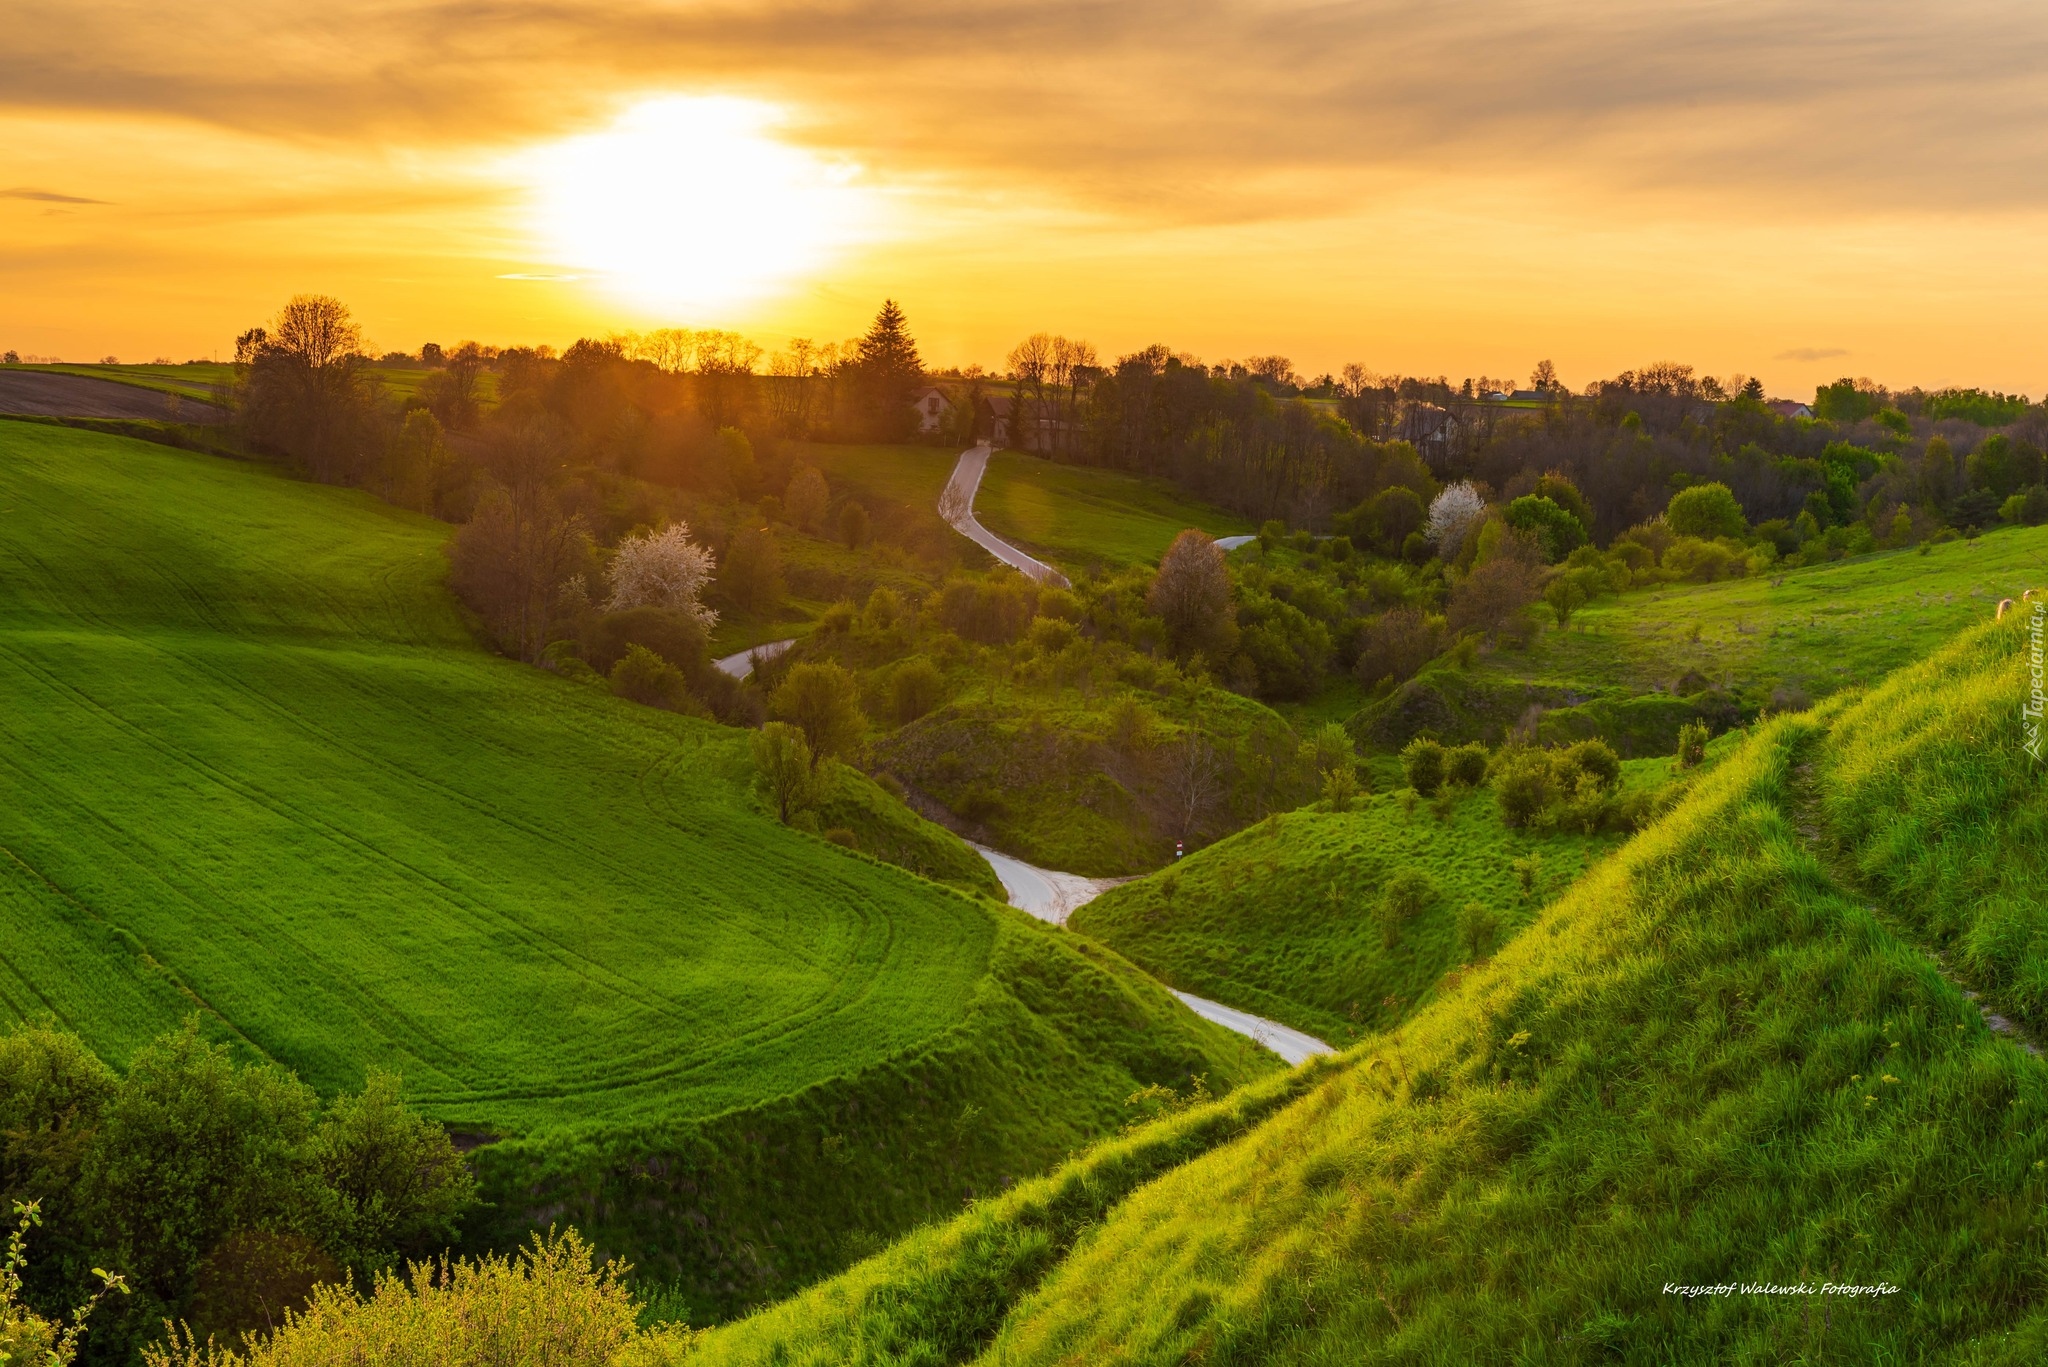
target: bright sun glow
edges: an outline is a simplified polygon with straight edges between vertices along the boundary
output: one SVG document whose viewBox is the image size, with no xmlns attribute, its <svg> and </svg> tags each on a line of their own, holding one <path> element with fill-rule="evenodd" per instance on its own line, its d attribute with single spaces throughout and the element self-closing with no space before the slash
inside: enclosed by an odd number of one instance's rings
<svg viewBox="0 0 2048 1367">
<path fill-rule="evenodd" d="M 535 224 L 555 263 L 596 278 L 618 297 L 650 312 L 706 314 L 753 303 L 819 271 L 866 230 L 874 217 L 870 194 L 853 184 L 853 172 L 772 137 L 778 111 L 758 102 L 720 97 L 662 99 L 633 107 L 608 130 L 555 143 L 532 153 L 526 168 L 535 188 Z"/>
</svg>

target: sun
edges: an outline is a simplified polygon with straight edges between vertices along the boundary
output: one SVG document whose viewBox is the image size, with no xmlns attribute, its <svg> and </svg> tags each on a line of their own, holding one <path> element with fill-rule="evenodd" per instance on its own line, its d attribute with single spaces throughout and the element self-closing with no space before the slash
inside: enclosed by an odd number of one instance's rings
<svg viewBox="0 0 2048 1367">
<path fill-rule="evenodd" d="M 871 228 L 876 216 L 872 194 L 857 183 L 857 170 L 778 140 L 772 132 L 786 117 L 771 104 L 730 97 L 672 97 L 645 102 L 627 110 L 609 129 L 545 145 L 522 159 L 532 191 L 532 225 L 554 264 L 573 268 L 621 300 L 651 313 L 716 313 L 758 302 L 818 273 Z"/>
</svg>

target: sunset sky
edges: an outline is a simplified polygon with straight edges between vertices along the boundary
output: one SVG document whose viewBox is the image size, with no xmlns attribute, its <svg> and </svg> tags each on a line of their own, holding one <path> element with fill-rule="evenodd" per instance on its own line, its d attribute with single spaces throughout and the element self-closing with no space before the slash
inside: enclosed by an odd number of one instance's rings
<svg viewBox="0 0 2048 1367">
<path fill-rule="evenodd" d="M 996 365 L 1019 336 L 1042 328 L 1092 340 L 1106 357 L 1158 340 L 1209 359 L 1281 352 L 1310 374 L 1355 360 L 1375 370 L 1521 378 L 1548 356 L 1572 386 L 1660 358 L 1763 377 L 1774 394 L 1799 395 L 1843 373 L 1905 383 L 2048 390 L 2048 83 L 2048 9 L 2025 3 L 1385 3 L 1159 3 L 570 3 L 566 0 L 158 4 L 111 0 L 0 0 L 0 347 L 73 359 L 211 356 L 297 291 L 331 292 L 352 304 L 379 349 L 436 341 L 543 342 L 659 325 L 736 328 L 766 345 L 857 334 L 886 294 L 902 301 L 929 363 Z"/>
</svg>

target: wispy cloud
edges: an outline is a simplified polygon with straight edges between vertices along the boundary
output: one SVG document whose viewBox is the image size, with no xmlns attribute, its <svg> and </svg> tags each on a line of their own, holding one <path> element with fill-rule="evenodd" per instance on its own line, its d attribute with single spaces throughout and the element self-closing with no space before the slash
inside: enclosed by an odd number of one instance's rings
<svg viewBox="0 0 2048 1367">
<path fill-rule="evenodd" d="M 0 188 L 0 199 L 12 199 L 61 204 L 96 205 L 106 204 L 108 201 L 64 194 L 28 187 Z"/>
<path fill-rule="evenodd" d="M 1934 7 L 1910 0 L 1789 6 L 1769 0 L 1478 0 L 1454 6 L 1412 0 L 780 0 L 682 5 L 656 0 L 566 5 L 557 0 L 337 0 L 316 10 L 237 0 L 160 16 L 121 0 L 17 0 L 0 66 L 0 99 L 11 106 L 161 112 L 302 138 L 526 139 L 589 126 L 621 94 L 718 90 L 786 99 L 815 116 L 806 136 L 864 158 L 1015 183 L 1019 175 L 1072 201 L 1160 219 L 1240 218 L 1248 206 L 1282 218 L 1372 196 L 1390 174 L 1538 177 L 1592 197 L 1617 189 L 1769 199 L 1783 213 L 1828 192 L 1830 208 L 1938 203 L 1949 209 L 2048 200 L 2048 88 L 2033 77 L 2048 61 L 2048 12 L 2017 0 Z"/>
<path fill-rule="evenodd" d="M 1773 359 L 1784 361 L 1813 362 L 1848 356 L 1852 353 L 1847 349 L 1835 347 L 1798 347 L 1779 352 Z"/>
</svg>

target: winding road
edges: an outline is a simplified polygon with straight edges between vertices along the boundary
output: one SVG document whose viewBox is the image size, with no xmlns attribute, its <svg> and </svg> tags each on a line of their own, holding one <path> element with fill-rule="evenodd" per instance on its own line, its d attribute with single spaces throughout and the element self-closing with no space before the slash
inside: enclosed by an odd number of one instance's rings
<svg viewBox="0 0 2048 1367">
<path fill-rule="evenodd" d="M 992 449 L 984 442 L 961 454 L 940 499 L 938 510 L 948 524 L 1000 560 L 1039 582 L 1070 588 L 1069 579 L 1051 566 L 1030 556 L 986 530 L 974 515 L 974 504 Z"/>
<path fill-rule="evenodd" d="M 1053 925 L 1063 926 L 1073 911 L 1126 879 L 1098 879 L 1065 872 L 1042 869 L 985 846 L 973 844 L 1004 886 L 1009 904 Z M 962 453 L 941 496 L 938 511 L 950 525 L 1004 563 L 1041 582 L 1069 588 L 1066 576 L 990 533 L 974 515 L 974 502 L 992 450 L 985 442 Z M 1183 992 L 1172 994 L 1198 1015 L 1261 1045 L 1294 1066 L 1315 1055 L 1335 1053 L 1329 1044 L 1265 1018 Z M 765 643 L 714 661 L 717 668 L 735 678 L 748 678 L 758 662 L 775 658 L 795 643 L 794 638 Z M 1255 538 L 1246 536 L 1221 539 L 1218 544 L 1228 551 Z"/>
</svg>

